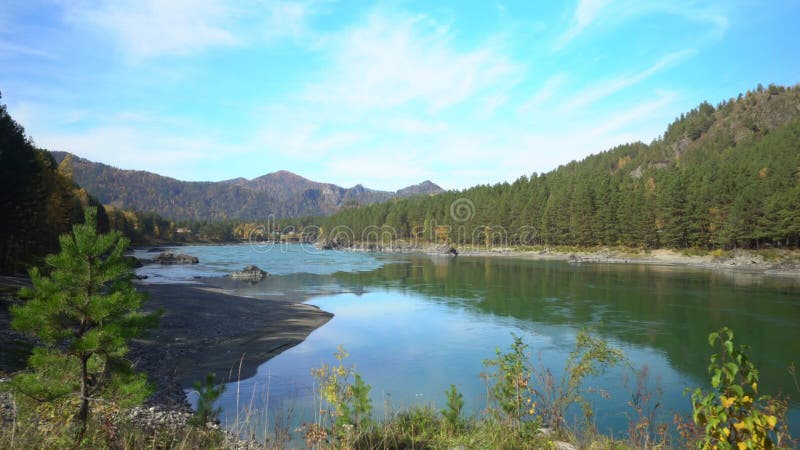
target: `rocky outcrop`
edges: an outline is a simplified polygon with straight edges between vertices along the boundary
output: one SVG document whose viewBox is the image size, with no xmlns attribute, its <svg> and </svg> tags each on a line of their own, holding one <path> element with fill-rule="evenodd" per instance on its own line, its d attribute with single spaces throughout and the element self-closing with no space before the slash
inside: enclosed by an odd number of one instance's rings
<svg viewBox="0 0 800 450">
<path fill-rule="evenodd" d="M 335 250 L 340 249 L 345 247 L 341 243 L 334 239 L 319 239 L 314 243 L 314 247 L 318 249 L 325 250 Z"/>
<path fill-rule="evenodd" d="M 242 270 L 233 272 L 228 276 L 233 279 L 254 282 L 260 281 L 270 275 L 265 271 L 254 265 L 248 265 Z"/>
<path fill-rule="evenodd" d="M 152 259 L 152 263 L 160 264 L 164 265 L 183 264 L 195 264 L 199 263 L 199 259 L 194 256 L 183 254 L 176 254 L 169 252 L 165 252 Z"/>
<path fill-rule="evenodd" d="M 366 242 L 350 243 L 334 240 L 320 239 L 313 244 L 317 249 L 328 250 L 339 250 L 363 252 L 378 252 L 408 254 L 417 253 L 440 256 L 458 256 L 459 252 L 456 247 L 448 244 L 428 244 L 422 245 L 418 243 L 400 240 L 377 243 Z"/>
</svg>

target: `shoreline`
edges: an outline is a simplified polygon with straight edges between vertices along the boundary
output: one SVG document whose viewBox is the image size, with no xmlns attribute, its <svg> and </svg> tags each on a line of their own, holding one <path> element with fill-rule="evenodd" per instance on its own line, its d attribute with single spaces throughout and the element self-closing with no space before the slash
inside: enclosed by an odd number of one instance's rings
<svg viewBox="0 0 800 450">
<path fill-rule="evenodd" d="M 465 250 L 458 253 L 463 256 L 500 257 L 541 260 L 565 261 L 578 264 L 582 263 L 617 264 L 634 264 L 689 268 L 716 271 L 724 271 L 782 277 L 795 277 L 800 278 L 800 262 L 790 260 L 768 261 L 756 253 L 748 251 L 736 251 L 732 255 L 724 257 L 686 255 L 673 250 L 663 249 L 653 250 L 647 253 L 635 254 L 606 249 L 595 251 L 580 251 L 572 252 L 502 249 L 485 251 Z"/>
<path fill-rule="evenodd" d="M 147 311 L 163 310 L 158 327 L 142 337 L 131 341 L 131 359 L 140 361 L 138 366 L 155 380 L 166 380 L 180 385 L 182 389 L 190 387 L 194 381 L 201 380 L 210 372 L 215 373 L 218 381 L 227 382 L 253 377 L 261 364 L 288 349 L 303 342 L 309 334 L 329 321 L 333 315 L 303 301 L 307 299 L 260 299 L 238 296 L 224 291 L 202 280 L 202 284 L 155 284 L 137 283 L 137 288 L 149 297 L 143 308 Z"/>
<path fill-rule="evenodd" d="M 716 255 L 710 253 L 703 255 L 689 255 L 679 251 L 668 249 L 658 249 L 637 253 L 624 249 L 604 247 L 571 251 L 544 247 L 531 249 L 515 247 L 480 248 L 459 246 L 426 244 L 408 244 L 398 242 L 388 245 L 367 244 L 359 243 L 337 249 L 341 251 L 370 252 L 379 252 L 391 254 L 421 254 L 445 257 L 452 257 L 452 249 L 456 250 L 459 257 L 495 257 L 513 259 L 552 261 L 563 261 L 576 264 L 588 263 L 593 264 L 634 264 L 675 267 L 681 267 L 721 272 L 730 272 L 788 278 L 800 278 L 800 250 L 789 251 L 783 250 L 778 251 L 778 255 L 768 259 L 758 251 L 746 250 L 723 251 Z"/>
</svg>

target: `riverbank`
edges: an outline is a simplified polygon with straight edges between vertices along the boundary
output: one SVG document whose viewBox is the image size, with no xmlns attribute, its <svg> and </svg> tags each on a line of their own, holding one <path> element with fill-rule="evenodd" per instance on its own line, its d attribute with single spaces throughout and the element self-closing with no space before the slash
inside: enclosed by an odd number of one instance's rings
<svg viewBox="0 0 800 450">
<path fill-rule="evenodd" d="M 690 254 L 668 249 L 659 249 L 636 253 L 624 250 L 605 248 L 577 251 L 567 251 L 547 249 L 533 250 L 524 250 L 511 248 L 485 250 L 475 249 L 460 249 L 459 254 L 464 256 L 507 257 L 542 260 L 556 260 L 574 263 L 633 264 L 686 267 L 718 271 L 732 271 L 783 277 L 800 277 L 800 252 L 794 251 L 777 252 L 766 255 L 756 251 L 739 250 L 735 251 L 700 254 Z"/>
<path fill-rule="evenodd" d="M 347 246 L 339 246 L 337 250 L 410 254 L 415 253 L 445 256 L 454 256 L 497 257 L 536 260 L 564 261 L 577 264 L 586 263 L 617 264 L 638 264 L 683 267 L 716 271 L 728 271 L 771 276 L 800 278 L 800 250 L 780 250 L 774 249 L 758 251 L 748 250 L 716 251 L 656 249 L 647 251 L 633 249 L 606 247 L 587 248 L 553 247 L 540 246 L 534 247 L 453 246 L 449 245 L 413 244 L 398 241 L 386 245 L 359 243 Z"/>
<path fill-rule="evenodd" d="M 152 311 L 163 310 L 158 328 L 148 333 L 147 337 L 131 343 L 132 355 L 140 358 L 146 371 L 162 379 L 164 374 L 186 388 L 210 372 L 216 373 L 218 380 L 232 381 L 252 377 L 261 363 L 302 342 L 310 333 L 330 320 L 332 315 L 300 300 L 284 299 L 255 299 L 232 295 L 212 286 L 203 284 L 138 284 L 137 288 L 149 296 L 144 309 Z"/>
</svg>

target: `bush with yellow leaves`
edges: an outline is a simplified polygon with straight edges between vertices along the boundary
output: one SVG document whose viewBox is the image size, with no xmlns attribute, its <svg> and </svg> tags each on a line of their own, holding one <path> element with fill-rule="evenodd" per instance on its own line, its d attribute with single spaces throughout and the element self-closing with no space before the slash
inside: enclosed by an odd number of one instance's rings
<svg viewBox="0 0 800 450">
<path fill-rule="evenodd" d="M 780 432 L 779 419 L 783 417 L 786 411 L 786 403 L 758 393 L 759 372 L 745 354 L 746 347 L 735 345 L 733 341 L 734 335 L 730 328 L 724 327 L 709 335 L 709 344 L 713 347 L 721 346 L 721 352 L 711 356 L 709 370 L 714 391 L 707 393 L 698 388 L 692 393 L 693 421 L 706 432 L 703 438 L 698 444 L 701 449 L 766 449 L 779 447 L 784 445 L 785 434 Z"/>
</svg>

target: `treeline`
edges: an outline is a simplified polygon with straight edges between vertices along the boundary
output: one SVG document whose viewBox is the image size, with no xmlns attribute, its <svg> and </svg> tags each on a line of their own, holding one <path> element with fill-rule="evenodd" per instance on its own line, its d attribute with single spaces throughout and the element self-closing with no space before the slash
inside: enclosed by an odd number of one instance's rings
<svg viewBox="0 0 800 450">
<path fill-rule="evenodd" d="M 728 248 L 800 247 L 800 88 L 771 86 L 748 92 L 714 106 L 705 102 L 669 125 L 664 135 L 649 144 L 637 143 L 622 145 L 605 152 L 566 164 L 548 173 L 522 177 L 511 183 L 483 185 L 430 197 L 416 197 L 342 211 L 330 217 L 311 218 L 290 222 L 300 228 L 316 225 L 316 231 L 335 239 L 386 240 L 389 235 L 399 239 L 448 240 L 457 244 L 623 246 L 646 248 Z"/>
<path fill-rule="evenodd" d="M 49 153 L 35 147 L 26 135 L 23 127 L 11 118 L 4 104 L 0 104 L 0 272 L 19 272 L 43 255 L 58 250 L 58 236 L 68 231 L 72 224 L 82 221 L 84 207 L 93 202 L 92 198 L 58 170 L 57 164 Z"/>
<path fill-rule="evenodd" d="M 104 208 L 99 201 L 73 181 L 69 172 L 57 164 L 50 152 L 36 147 L 21 125 L 10 116 L 5 105 L 0 102 L 0 273 L 23 273 L 31 266 L 41 264 L 44 256 L 59 250 L 58 236 L 70 231 L 74 224 L 83 223 L 85 207 L 97 206 L 98 231 L 105 233 L 111 229 L 118 229 L 136 245 L 162 240 L 171 240 L 175 238 L 176 225 L 155 214 Z"/>
</svg>

